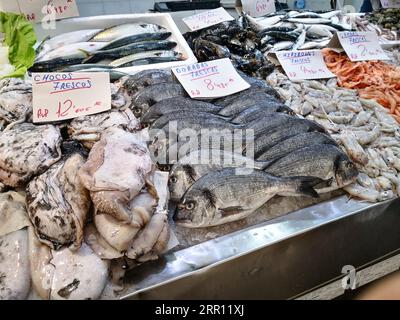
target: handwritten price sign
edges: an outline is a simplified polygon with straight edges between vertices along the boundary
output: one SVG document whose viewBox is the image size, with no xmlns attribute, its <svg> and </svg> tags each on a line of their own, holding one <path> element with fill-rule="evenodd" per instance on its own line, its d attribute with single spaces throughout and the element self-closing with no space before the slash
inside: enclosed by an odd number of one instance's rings
<svg viewBox="0 0 400 320">
<path fill-rule="evenodd" d="M 33 85 L 33 122 L 37 122 L 41 123 L 46 122 L 60 121 L 82 116 L 98 113 L 111 109 L 111 94 L 109 73 L 32 73 Z"/>
<path fill-rule="evenodd" d="M 222 22 L 234 20 L 234 18 L 223 8 L 221 7 L 216 9 L 207 11 L 202 13 L 187 17 L 182 19 L 183 21 L 188 27 L 192 31 L 194 31 L 209 27 L 210 26 L 218 24 Z"/>
<path fill-rule="evenodd" d="M 230 95 L 244 90 L 249 88 L 250 86 L 247 82 L 243 80 L 234 68 L 231 62 L 228 58 L 221 59 L 174 68 L 172 70 L 174 74 L 185 89 L 192 98 L 217 98 Z"/>
<path fill-rule="evenodd" d="M 285 51 L 277 52 L 276 55 L 287 75 L 291 80 L 316 79 L 331 78 L 336 76 L 329 71 L 324 61 L 322 52 L 319 50 L 308 50 L 306 51 Z"/>
<path fill-rule="evenodd" d="M 241 0 L 242 11 L 247 13 L 248 14 L 253 17 L 259 17 L 276 11 L 275 2 L 274 0 Z"/>
<path fill-rule="evenodd" d="M 400 8 L 400 0 L 381 0 L 382 7 L 385 8 Z"/>
<path fill-rule="evenodd" d="M 338 32 L 337 36 L 341 45 L 352 62 L 353 61 L 380 60 L 388 60 L 389 58 L 380 46 L 377 34 L 374 32 Z"/>
<path fill-rule="evenodd" d="M 28 21 L 36 22 L 40 22 L 45 16 L 52 17 L 57 20 L 66 18 L 79 16 L 77 5 L 75 0 L 18 0 L 18 2 L 21 13 L 25 14 Z"/>
</svg>

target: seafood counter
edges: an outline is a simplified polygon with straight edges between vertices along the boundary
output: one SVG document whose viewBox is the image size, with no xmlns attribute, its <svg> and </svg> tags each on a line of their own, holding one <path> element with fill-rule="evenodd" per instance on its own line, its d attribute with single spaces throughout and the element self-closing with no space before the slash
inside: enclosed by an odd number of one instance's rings
<svg viewBox="0 0 400 320">
<path fill-rule="evenodd" d="M 106 72 L 110 73 L 111 109 L 104 112 L 46 124 L 33 124 L 32 84 L 28 74 L 25 79 L 11 78 L 0 80 L 0 255 L 0 299 L 102 299 L 128 298 L 150 288 L 202 272 L 208 267 L 215 271 L 230 263 L 244 263 L 249 255 L 266 252 L 276 243 L 304 233 L 304 238 L 329 226 L 353 220 L 355 230 L 358 215 L 369 214 L 369 218 L 358 221 L 360 228 L 373 221 L 372 210 L 381 220 L 386 212 L 394 229 L 396 219 L 394 215 L 400 194 L 400 101 L 398 48 L 390 48 L 391 62 L 374 61 L 352 62 L 344 54 L 327 49 L 323 50 L 326 66 L 337 76 L 331 79 L 290 81 L 281 68 L 268 60 L 268 53 L 277 51 L 325 48 L 336 32 L 355 30 L 354 18 L 339 11 L 324 13 L 286 11 L 255 19 L 245 14 L 236 20 L 222 23 L 182 36 L 169 15 L 162 14 L 106 16 L 60 21 L 60 28 L 48 35 L 46 30 L 37 31 L 36 58 L 29 71 L 86 72 Z M 171 67 L 212 60 L 229 57 L 237 71 L 250 87 L 232 95 L 206 100 L 192 99 L 172 73 Z M 380 257 L 390 251 L 386 242 L 383 251 L 370 249 Z M 269 274 L 267 269 L 253 271 L 248 275 Z M 334 277 L 325 274 L 323 283 Z M 389 28 L 390 15 L 383 27 Z M 371 23 L 376 23 L 374 16 L 368 18 Z"/>
</svg>

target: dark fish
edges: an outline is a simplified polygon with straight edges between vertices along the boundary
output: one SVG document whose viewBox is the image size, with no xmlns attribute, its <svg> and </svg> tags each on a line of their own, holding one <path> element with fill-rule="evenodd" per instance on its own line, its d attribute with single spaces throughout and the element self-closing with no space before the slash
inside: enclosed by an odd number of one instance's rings
<svg viewBox="0 0 400 320">
<path fill-rule="evenodd" d="M 218 149 L 206 149 L 196 150 L 191 152 L 186 156 L 179 159 L 179 162 L 173 165 L 170 171 L 169 183 L 170 197 L 171 201 L 179 201 L 192 184 L 203 176 L 213 171 L 228 167 L 233 168 L 254 168 L 263 169 L 268 163 L 257 162 L 240 154 L 229 151 L 225 151 Z"/>
<path fill-rule="evenodd" d="M 278 101 L 272 96 L 262 91 L 258 91 L 254 92 L 243 92 L 242 96 L 229 103 L 229 104 L 223 107 L 219 114 L 225 116 L 235 116 L 249 108 L 255 105 L 269 106 L 272 108 L 277 108 L 278 106 L 282 106 L 282 103 Z"/>
<path fill-rule="evenodd" d="M 187 96 L 186 92 L 180 84 L 166 82 L 168 83 L 160 83 L 145 87 L 140 91 L 137 94 L 133 99 L 130 107 L 136 117 L 141 117 L 142 114 L 148 110 L 150 106 L 165 99 L 174 97 L 183 96 Z"/>
<path fill-rule="evenodd" d="M 288 32 L 274 31 L 268 31 L 264 34 L 267 35 L 281 41 L 296 41 L 300 35 L 300 33 L 293 31 Z"/>
<path fill-rule="evenodd" d="M 231 121 L 234 123 L 242 124 L 246 124 L 256 120 L 262 118 L 265 113 L 281 112 L 286 114 L 295 115 L 294 111 L 285 105 L 280 103 L 276 103 L 275 101 L 261 101 L 261 102 L 252 106 L 246 107 L 246 109 L 233 117 Z M 224 109 L 220 111 L 223 113 Z"/>
<path fill-rule="evenodd" d="M 172 121 L 176 121 L 178 126 L 178 130 L 187 128 L 189 129 L 198 130 L 202 129 L 203 124 L 205 128 L 210 128 L 210 124 L 212 123 L 214 128 L 217 124 L 226 127 L 232 128 L 236 127 L 228 122 L 229 118 L 205 112 L 193 112 L 193 110 L 188 111 L 175 112 L 168 113 L 160 117 L 151 124 L 150 129 L 162 129 L 169 124 L 168 123 Z"/>
<path fill-rule="evenodd" d="M 121 85 L 127 92 L 130 96 L 134 96 L 138 91 L 146 87 L 162 83 L 172 83 L 173 79 L 171 71 L 167 70 L 158 70 L 152 69 L 150 70 L 145 70 L 140 72 L 133 75 L 130 75 L 122 79 L 121 80 Z"/>
<path fill-rule="evenodd" d="M 173 41 L 163 40 L 155 41 L 141 42 L 130 44 L 120 47 L 112 49 L 106 50 L 100 50 L 93 53 L 89 55 L 89 57 L 85 59 L 84 63 L 94 63 L 99 61 L 103 59 L 115 59 L 132 54 L 140 52 L 155 50 L 169 50 L 175 47 L 177 43 Z"/>
<path fill-rule="evenodd" d="M 183 57 L 177 56 L 173 57 L 150 57 L 136 60 L 123 64 L 117 67 L 120 68 L 135 66 L 146 65 L 160 63 L 168 62 L 181 61 Z"/>
<path fill-rule="evenodd" d="M 267 167 L 266 171 L 274 175 L 285 177 L 296 176 L 308 176 L 317 177 L 327 182 L 323 187 L 319 188 L 318 192 L 325 192 L 334 190 L 348 185 L 355 181 L 358 175 L 358 170 L 354 164 L 343 151 L 334 145 L 326 144 L 321 144 L 296 150 L 277 160 Z"/>
<path fill-rule="evenodd" d="M 213 104 L 184 97 L 175 97 L 163 100 L 153 105 L 142 115 L 141 120 L 142 123 L 152 123 L 160 117 L 171 112 L 175 113 L 179 113 L 180 111 L 207 112 L 217 114 L 221 107 L 214 105 Z"/>
<path fill-rule="evenodd" d="M 269 161 L 273 160 L 278 159 L 301 148 L 315 146 L 313 145 L 329 144 L 337 146 L 335 140 L 325 134 L 318 131 L 313 132 L 307 132 L 298 134 L 281 141 L 274 146 L 266 149 L 262 148 L 256 155 L 257 160 L 264 161 Z"/>
<path fill-rule="evenodd" d="M 102 48 L 102 51 L 112 49 L 139 42 L 150 41 L 160 40 L 164 40 L 171 36 L 171 32 L 158 32 L 154 33 L 146 33 L 130 35 L 117 39 L 111 42 Z"/>
<path fill-rule="evenodd" d="M 63 58 L 58 58 L 51 60 L 36 62 L 34 64 L 29 70 L 31 72 L 50 72 L 56 69 L 60 68 L 60 66 L 66 66 L 80 64 L 85 59 L 81 57 L 65 57 Z"/>
<path fill-rule="evenodd" d="M 305 196 L 318 197 L 313 186 L 319 183 L 319 179 L 304 177 L 280 178 L 271 175 L 259 170 L 252 170 L 252 172 L 241 172 L 242 168 L 225 168 L 220 170 L 210 172 L 199 179 L 187 190 L 177 207 L 174 219 L 176 223 L 185 227 L 196 228 L 214 226 L 242 219 L 251 214 L 267 202 L 276 195 L 289 196 Z"/>
<path fill-rule="evenodd" d="M 293 117 L 287 117 L 287 119 L 277 116 L 279 117 L 271 118 L 266 114 L 258 120 L 259 127 L 253 126 L 255 133 L 254 153 L 256 157 L 260 156 L 264 152 L 281 142 L 291 137 L 302 133 L 311 132 L 320 132 L 325 133 L 325 129 L 318 124 L 310 120 Z M 285 114 L 276 114 L 280 116 Z M 269 121 L 269 123 L 265 122 Z"/>
</svg>

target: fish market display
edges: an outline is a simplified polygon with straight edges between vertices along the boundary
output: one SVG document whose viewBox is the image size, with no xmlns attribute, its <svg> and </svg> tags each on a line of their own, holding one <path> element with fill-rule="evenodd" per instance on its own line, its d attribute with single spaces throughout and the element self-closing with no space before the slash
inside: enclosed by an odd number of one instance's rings
<svg viewBox="0 0 400 320">
<path fill-rule="evenodd" d="M 147 261 L 156 259 L 167 250 L 170 235 L 167 210 L 168 200 L 167 184 L 169 174 L 156 171 L 147 146 L 148 130 L 142 130 L 139 122 L 129 107 L 132 101 L 128 101 L 117 85 L 111 84 L 112 100 L 112 109 L 103 113 L 76 118 L 63 123 L 37 125 L 32 123 L 32 90 L 30 81 L 7 79 L 0 82 L 0 94 L 2 130 L 0 134 L 0 181 L 2 188 L 0 195 L 0 299 L 26 299 L 29 294 L 45 299 L 98 299 L 109 281 L 116 290 L 122 290 L 125 272 Z M 138 102 L 152 103 L 151 95 Z M 138 81 L 144 80 L 137 76 Z"/>
<path fill-rule="evenodd" d="M 337 143 L 327 135 L 326 130 L 315 122 L 295 116 L 293 110 L 284 104 L 278 93 L 263 81 L 251 79 L 249 89 L 233 95 L 216 99 L 210 102 L 196 101 L 189 98 L 181 87 L 169 76 L 167 71 L 147 70 L 132 76 L 128 76 L 119 82 L 121 93 L 126 96 L 138 87 L 143 88 L 135 93 L 126 106 L 132 110 L 149 129 L 151 156 L 161 169 L 171 169 L 169 184 L 172 200 L 177 203 L 176 223 L 183 226 L 197 228 L 218 225 L 245 218 L 267 202 L 275 195 L 294 196 L 313 196 L 341 188 L 354 182 L 358 172 L 346 154 L 339 149 Z M 221 192 L 234 192 L 233 197 L 245 201 L 246 196 L 240 197 L 237 190 L 247 188 L 253 176 L 263 181 L 249 189 L 259 195 L 256 202 L 250 205 L 253 195 L 248 194 L 248 206 L 241 207 L 235 202 L 223 202 L 224 197 L 209 193 L 212 184 L 220 180 L 219 171 L 225 179 L 232 179 L 233 186 L 236 182 L 233 168 L 246 171 L 242 175 L 244 185 L 225 190 Z M 234 149 L 225 149 L 235 130 L 239 132 L 249 130 L 253 133 L 253 146 L 246 144 L 246 138 L 241 136 L 233 140 Z M 192 200 L 197 197 L 197 192 L 204 193 L 205 200 L 195 207 Z M 124 204 L 120 205 L 122 215 L 119 219 L 126 219 Z M 210 209 L 210 217 L 204 218 L 204 208 Z M 189 204 L 186 196 L 194 191 Z M 214 139 L 211 149 L 208 142 L 210 138 Z M 296 136 L 301 136 L 301 142 L 295 140 Z M 190 132 L 192 140 L 187 141 Z M 325 163 L 322 167 L 317 162 Z M 209 153 L 212 149 L 212 158 Z M 254 173 L 245 170 L 251 169 Z"/>
<path fill-rule="evenodd" d="M 43 71 L 84 72 L 88 71 L 99 72 L 109 72 L 113 81 L 117 80 L 126 74 L 113 69 L 119 68 L 185 60 L 185 58 L 181 53 L 174 50 L 177 43 L 171 39 L 172 33 L 165 28 L 156 24 L 138 22 L 118 25 L 104 29 L 92 29 L 70 32 L 46 39 L 36 47 L 37 56 L 34 64 L 30 71 Z"/>
<path fill-rule="evenodd" d="M 296 172 L 301 168 L 306 160 L 315 152 L 315 159 L 319 159 L 319 163 L 329 166 L 329 162 L 321 159 L 323 152 L 337 152 L 333 138 L 348 155 L 354 163 L 360 173 L 355 183 L 343 187 L 351 196 L 371 202 L 384 201 L 400 195 L 399 147 L 400 139 L 398 123 L 389 115 L 388 110 L 372 100 L 359 98 L 356 90 L 337 87 L 337 80 L 333 79 L 326 81 L 311 81 L 291 82 L 286 76 L 279 72 L 275 72 L 266 79 L 281 95 L 286 101 L 287 106 L 291 107 L 294 111 L 307 119 L 315 121 L 326 128 L 332 138 L 318 138 L 323 146 L 306 148 L 303 155 L 298 154 L 299 163 L 293 167 Z M 273 163 L 270 169 L 272 173 L 282 172 L 284 174 L 290 173 L 291 167 L 286 165 L 286 161 L 293 161 L 284 157 Z M 340 181 L 353 171 L 352 165 L 343 161 L 340 166 L 342 171 L 335 174 L 336 180 Z M 308 141 L 315 140 L 315 132 L 312 136 L 308 133 L 303 136 L 294 137 L 293 143 L 295 147 L 300 147 Z M 323 167 L 313 168 L 314 175 Z M 267 151 L 274 153 L 275 147 Z M 334 167 L 338 168 L 336 162 Z"/>
<path fill-rule="evenodd" d="M 260 50 L 259 39 L 256 33 L 245 26 L 243 20 L 234 20 L 236 21 L 224 22 L 214 26 L 194 32 L 184 34 L 184 36 L 199 62 L 223 58 L 230 58 L 236 67 L 246 73 L 264 78 L 275 68 L 264 56 Z"/>
<path fill-rule="evenodd" d="M 381 43 L 386 44 L 390 44 L 391 42 L 400 40 L 400 24 L 399 20 L 400 16 L 400 9 L 391 8 L 389 9 L 381 9 L 367 14 L 363 16 L 359 16 L 355 17 L 355 23 L 358 30 L 363 31 L 372 31 L 376 32 L 379 37 Z"/>
<path fill-rule="evenodd" d="M 327 66 L 331 71 L 337 75 L 339 85 L 346 88 L 358 90 L 360 97 L 367 99 L 372 99 L 376 101 L 381 105 L 387 108 L 396 120 L 400 123 L 400 86 L 399 82 L 400 76 L 400 68 L 381 61 L 373 61 L 353 62 L 344 54 L 335 52 L 331 50 L 325 50 L 324 55 Z"/>
<path fill-rule="evenodd" d="M 367 15 L 362 17 L 355 17 L 355 23 L 357 30 L 362 31 L 369 31 L 376 32 L 379 38 L 380 44 L 390 44 L 391 42 L 400 40 L 400 34 L 395 23 L 394 27 L 389 24 L 379 25 L 379 21 L 371 22 Z"/>
<path fill-rule="evenodd" d="M 276 12 L 260 18 L 253 18 L 245 13 L 237 20 L 222 23 L 194 32 L 189 32 L 184 35 L 193 51 L 200 62 L 222 58 L 230 58 L 235 66 L 240 70 L 250 75 L 264 78 L 275 69 L 265 56 L 266 53 L 284 50 L 296 50 L 319 49 L 325 48 L 333 36 L 338 31 L 353 30 L 350 18 L 342 14 L 340 10 L 326 13 L 302 12 L 293 11 L 287 12 Z"/>
<path fill-rule="evenodd" d="M 294 11 L 273 13 L 259 18 L 253 18 L 244 13 L 244 19 L 248 27 L 256 32 L 259 39 L 259 49 L 263 52 L 274 52 L 284 50 L 299 50 L 320 49 L 326 47 L 330 40 L 337 31 L 348 31 L 353 29 L 350 19 L 339 10 L 325 13 L 316 13 L 309 11 L 300 12 Z"/>
</svg>

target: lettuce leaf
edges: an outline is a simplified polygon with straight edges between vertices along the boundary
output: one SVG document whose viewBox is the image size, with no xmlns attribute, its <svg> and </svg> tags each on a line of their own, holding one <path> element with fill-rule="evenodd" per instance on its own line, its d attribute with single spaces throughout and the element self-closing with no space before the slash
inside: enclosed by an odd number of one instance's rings
<svg viewBox="0 0 400 320">
<path fill-rule="evenodd" d="M 17 77 L 23 77 L 29 68 L 33 65 L 35 57 L 35 51 L 33 47 L 36 42 L 36 36 L 34 30 L 33 25 L 26 20 L 25 16 L 12 13 L 0 12 L 0 32 L 5 33 L 4 40 L 5 45 L 9 46 L 9 61 L 15 68 L 14 72 L 2 78 Z"/>
</svg>

